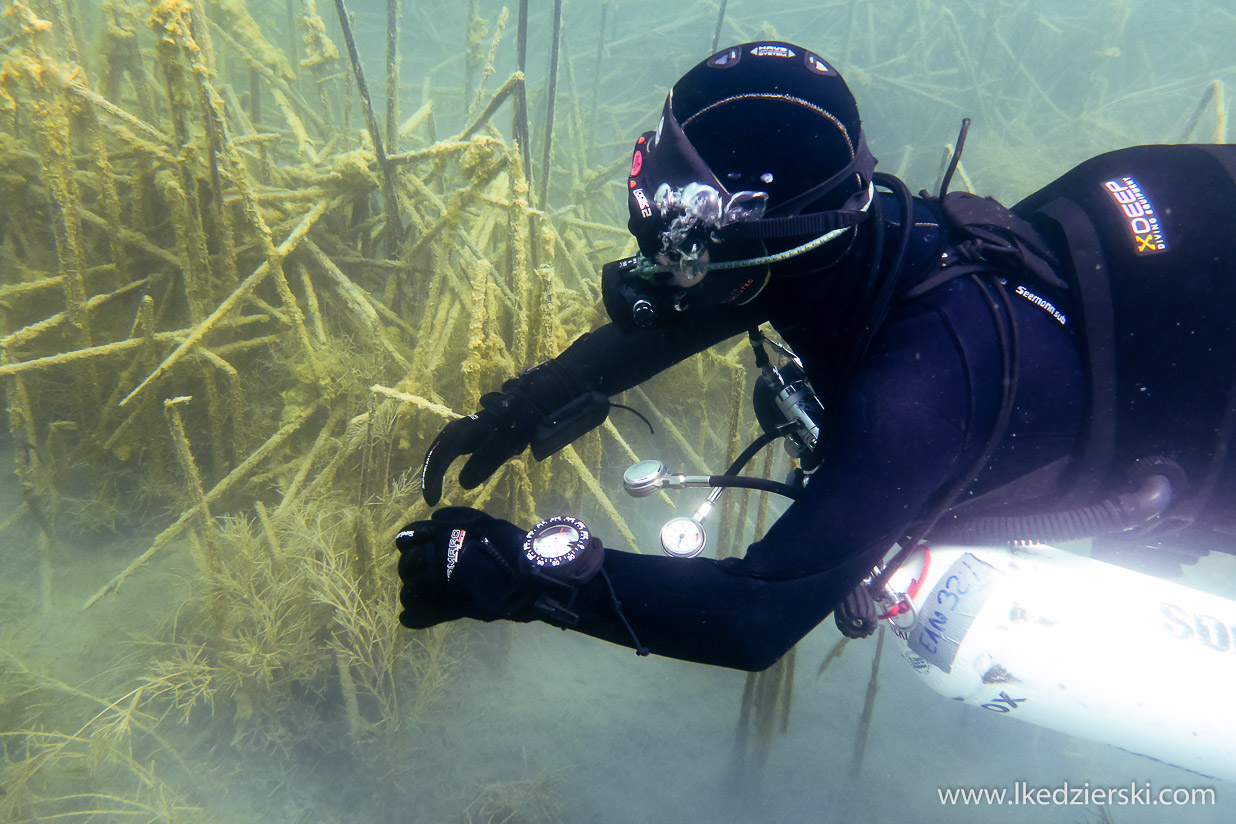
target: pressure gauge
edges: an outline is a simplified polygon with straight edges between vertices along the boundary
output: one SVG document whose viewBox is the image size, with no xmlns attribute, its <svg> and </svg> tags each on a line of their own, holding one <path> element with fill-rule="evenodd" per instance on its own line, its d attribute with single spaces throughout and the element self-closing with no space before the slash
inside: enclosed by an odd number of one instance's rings
<svg viewBox="0 0 1236 824">
<path fill-rule="evenodd" d="M 660 532 L 660 538 L 663 550 L 668 556 L 682 558 L 691 558 L 701 553 L 706 544 L 706 534 L 702 523 L 694 518 L 686 517 L 676 517 L 665 523 Z"/>
<path fill-rule="evenodd" d="M 590 547 L 591 537 L 589 530 L 582 521 L 568 516 L 555 516 L 542 521 L 532 528 L 526 535 L 523 547 L 525 557 L 535 566 L 545 569 L 562 567 L 578 559 Z"/>
<path fill-rule="evenodd" d="M 631 495 L 635 497 L 645 497 L 654 493 L 660 489 L 661 483 L 667 475 L 665 466 L 660 460 L 644 460 L 636 463 L 625 471 L 623 477 L 624 488 Z"/>
</svg>

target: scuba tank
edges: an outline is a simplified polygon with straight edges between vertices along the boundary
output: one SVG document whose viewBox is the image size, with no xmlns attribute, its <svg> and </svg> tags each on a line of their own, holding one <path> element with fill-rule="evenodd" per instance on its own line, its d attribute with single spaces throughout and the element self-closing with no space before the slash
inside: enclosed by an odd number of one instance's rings
<svg viewBox="0 0 1236 824">
<path fill-rule="evenodd" d="M 888 616 L 903 644 L 902 655 L 927 685 L 945 697 L 1071 735 L 1109 744 L 1213 777 L 1236 781 L 1236 715 L 1225 706 L 1224 687 L 1236 681 L 1236 602 L 1042 544 L 1016 548 L 921 546 L 888 581 L 897 603 Z"/>
</svg>

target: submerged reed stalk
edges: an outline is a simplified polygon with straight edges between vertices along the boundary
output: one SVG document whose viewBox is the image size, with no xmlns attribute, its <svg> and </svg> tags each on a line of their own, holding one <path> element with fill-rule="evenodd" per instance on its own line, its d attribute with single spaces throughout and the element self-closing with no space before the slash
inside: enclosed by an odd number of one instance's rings
<svg viewBox="0 0 1236 824">
<path fill-rule="evenodd" d="M 547 201 L 553 138 L 553 130 L 561 36 L 561 24 L 562 0 L 555 0 L 553 14 L 549 75 L 547 83 L 547 96 L 544 147 L 540 176 L 538 187 L 537 207 L 543 211 L 547 209 Z"/>
<path fill-rule="evenodd" d="M 199 343 L 223 317 L 239 306 L 240 302 L 254 290 L 271 271 L 270 258 L 267 258 L 206 318 L 188 336 L 159 366 L 120 401 L 119 405 L 124 406 L 170 370 L 191 348 Z M 308 211 L 279 247 L 275 248 L 273 258 L 278 261 L 286 257 L 305 237 L 310 229 L 322 215 L 338 204 L 339 199 L 332 201 L 322 200 Z"/>
<path fill-rule="evenodd" d="M 495 71 L 495 63 L 508 18 L 508 9 L 504 6 L 496 23 L 488 52 L 479 79 L 476 83 L 476 88 L 468 108 L 469 116 L 475 112 L 483 97 L 486 83 Z"/>
<path fill-rule="evenodd" d="M 796 648 L 792 648 L 785 656 L 764 671 L 748 673 L 744 687 L 735 737 L 735 746 L 730 769 L 731 780 L 741 787 L 743 794 L 758 794 L 775 733 L 786 733 L 793 700 L 793 683 L 796 660 Z"/>
<path fill-rule="evenodd" d="M 822 675 L 833 661 L 841 657 L 845 650 L 850 639 L 843 635 L 832 647 L 821 662 L 817 670 L 816 676 L 818 677 Z"/>
<path fill-rule="evenodd" d="M 388 162 L 381 136 L 362 68 L 344 0 L 334 0 L 357 87 L 361 97 L 366 123 L 373 145 L 379 171 L 382 175 L 384 208 L 387 216 L 387 225 L 384 233 L 388 258 L 393 256 L 403 236 L 403 226 L 393 169 Z"/>
<path fill-rule="evenodd" d="M 469 140 L 489 122 L 493 115 L 511 94 L 518 94 L 524 83 L 524 76 L 518 72 L 511 75 L 476 118 L 455 140 L 460 142 Z"/>
<path fill-rule="evenodd" d="M 397 128 L 398 114 L 400 69 L 399 64 L 400 57 L 399 46 L 400 20 L 402 13 L 401 0 L 387 0 L 386 74 L 386 150 L 397 151 L 398 132 Z"/>
<path fill-rule="evenodd" d="M 518 11 L 516 47 L 516 74 L 520 75 L 521 79 L 516 90 L 516 109 L 514 117 L 513 132 L 514 138 L 519 146 L 524 175 L 527 180 L 531 181 L 533 176 L 530 157 L 530 131 L 527 104 L 526 66 L 527 56 L 528 0 L 520 0 Z"/>
<path fill-rule="evenodd" d="M 587 155 L 589 162 L 593 160 L 596 150 L 596 138 L 599 132 L 598 128 L 600 101 L 600 89 L 604 56 L 607 24 L 610 0 L 601 0 L 600 21 L 598 32 L 596 55 L 593 76 L 593 83 L 589 122 L 591 126 Z"/>
<path fill-rule="evenodd" d="M 1212 142 L 1221 143 L 1226 142 L 1226 124 L 1227 120 L 1225 104 L 1225 91 L 1223 81 L 1216 79 L 1207 85 L 1201 98 L 1188 119 L 1179 139 L 1180 143 L 1192 140 L 1204 114 L 1213 101 L 1216 121 Z"/>
<path fill-rule="evenodd" d="M 885 635 L 885 626 L 882 622 L 879 628 L 874 656 L 872 660 L 871 673 L 865 696 L 864 705 L 855 738 L 855 743 L 849 770 L 850 780 L 857 780 L 862 771 L 876 696 L 878 692 L 878 677 Z"/>
<path fill-rule="evenodd" d="M 301 412 L 299 416 L 287 423 L 211 489 L 203 495 L 199 503 L 182 513 L 180 517 L 157 536 L 150 547 L 124 570 L 85 602 L 83 609 L 89 608 L 102 598 L 113 593 L 154 556 L 168 547 L 190 522 L 201 515 L 200 508 L 208 507 L 221 498 L 235 486 L 249 477 L 250 473 L 281 446 L 317 409 L 309 409 Z"/>
<path fill-rule="evenodd" d="M 721 0 L 716 23 L 711 43 L 710 53 L 714 53 L 718 51 L 722 29 L 724 24 L 728 0 Z"/>
</svg>

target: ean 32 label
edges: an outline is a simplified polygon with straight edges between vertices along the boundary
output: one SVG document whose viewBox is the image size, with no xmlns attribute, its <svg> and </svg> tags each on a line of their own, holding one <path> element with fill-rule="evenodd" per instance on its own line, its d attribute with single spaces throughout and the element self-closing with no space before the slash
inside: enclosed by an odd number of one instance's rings
<svg viewBox="0 0 1236 824">
<path fill-rule="evenodd" d="M 919 609 L 918 621 L 908 637 L 908 646 L 925 660 L 945 672 L 949 672 L 961 643 L 978 613 L 986 602 L 997 571 L 970 553 L 965 553 L 954 562 L 936 584 Z"/>
</svg>

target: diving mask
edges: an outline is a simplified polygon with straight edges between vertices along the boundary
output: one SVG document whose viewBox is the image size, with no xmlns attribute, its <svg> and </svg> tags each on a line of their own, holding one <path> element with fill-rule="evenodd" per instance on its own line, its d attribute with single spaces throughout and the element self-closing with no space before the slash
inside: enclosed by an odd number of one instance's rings
<svg viewBox="0 0 1236 824">
<path fill-rule="evenodd" d="M 675 286 L 686 289 L 698 285 L 708 271 L 720 269 L 719 262 L 730 262 L 726 270 L 761 265 L 766 252 L 761 242 L 774 239 L 828 236 L 829 241 L 864 220 L 873 195 L 871 180 L 875 164 L 861 130 L 851 160 L 824 181 L 769 209 L 769 193 L 750 189 L 730 192 L 695 149 L 673 112 L 674 91 L 669 92 L 657 129 L 639 136 L 634 147 L 628 181 L 629 230 L 636 237 L 642 255 L 660 271 L 669 273 Z M 834 191 L 853 182 L 856 177 L 863 185 L 840 208 L 802 214 Z M 763 183 L 773 184 L 772 173 L 764 175 Z"/>
</svg>

